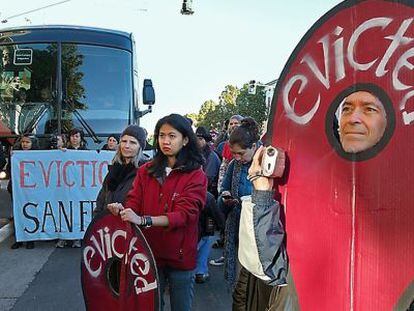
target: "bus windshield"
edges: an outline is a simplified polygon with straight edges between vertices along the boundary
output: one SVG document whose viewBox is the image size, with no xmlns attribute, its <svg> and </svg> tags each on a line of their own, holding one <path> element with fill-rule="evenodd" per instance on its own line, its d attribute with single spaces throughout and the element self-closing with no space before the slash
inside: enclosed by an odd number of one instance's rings
<svg viewBox="0 0 414 311">
<path fill-rule="evenodd" d="M 131 53 L 120 49 L 90 45 L 62 43 L 61 48 L 61 66 L 59 64 L 57 44 L 43 44 L 12 44 L 0 46 L 1 61 L 0 66 L 0 135 L 5 136 L 19 135 L 24 133 L 43 134 L 50 134 L 56 132 L 59 114 L 62 132 L 66 133 L 73 127 L 83 128 L 88 127 L 98 134 L 120 133 L 125 125 L 131 122 L 131 109 L 133 100 L 132 83 L 132 73 Z M 59 113 L 57 96 L 60 92 L 57 83 L 58 71 L 61 67 L 61 112 Z"/>
</svg>

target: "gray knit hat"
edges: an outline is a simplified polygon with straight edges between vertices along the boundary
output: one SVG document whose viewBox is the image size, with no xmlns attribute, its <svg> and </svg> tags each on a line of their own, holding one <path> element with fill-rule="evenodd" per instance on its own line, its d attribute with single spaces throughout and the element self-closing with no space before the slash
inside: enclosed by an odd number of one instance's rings
<svg viewBox="0 0 414 311">
<path fill-rule="evenodd" d="M 125 135 L 131 136 L 137 139 L 142 149 L 145 149 L 146 144 L 146 140 L 147 134 L 146 130 L 136 125 L 130 125 L 123 131 L 120 137 L 122 138 Z"/>
</svg>

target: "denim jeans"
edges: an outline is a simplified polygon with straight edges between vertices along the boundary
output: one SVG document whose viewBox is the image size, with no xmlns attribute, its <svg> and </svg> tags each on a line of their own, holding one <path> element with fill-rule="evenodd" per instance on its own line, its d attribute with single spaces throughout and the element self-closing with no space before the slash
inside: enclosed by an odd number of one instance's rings
<svg viewBox="0 0 414 311">
<path fill-rule="evenodd" d="M 200 240 L 197 247 L 197 266 L 195 272 L 195 274 L 208 274 L 208 260 L 212 245 L 214 240 L 214 236 L 205 236 L 200 239 Z"/>
<path fill-rule="evenodd" d="M 178 270 L 167 267 L 162 268 L 158 268 L 160 285 L 161 295 L 161 310 L 165 309 L 164 308 L 164 294 L 167 283 L 169 287 L 171 311 L 191 311 L 192 303 L 194 295 L 194 270 L 187 271 L 183 270 Z"/>
</svg>

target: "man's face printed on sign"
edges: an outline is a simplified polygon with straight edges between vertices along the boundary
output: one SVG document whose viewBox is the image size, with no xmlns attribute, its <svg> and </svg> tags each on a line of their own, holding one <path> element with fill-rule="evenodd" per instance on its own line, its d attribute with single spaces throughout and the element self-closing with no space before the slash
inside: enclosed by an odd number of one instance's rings
<svg viewBox="0 0 414 311">
<path fill-rule="evenodd" d="M 364 151 L 376 145 L 383 136 L 385 130 L 387 125 L 387 119 L 383 104 L 378 99 L 378 98 L 369 92 L 365 91 L 357 91 L 346 97 L 343 103 L 340 107 L 339 118 L 339 136 L 342 147 L 346 153 L 356 153 Z"/>
</svg>

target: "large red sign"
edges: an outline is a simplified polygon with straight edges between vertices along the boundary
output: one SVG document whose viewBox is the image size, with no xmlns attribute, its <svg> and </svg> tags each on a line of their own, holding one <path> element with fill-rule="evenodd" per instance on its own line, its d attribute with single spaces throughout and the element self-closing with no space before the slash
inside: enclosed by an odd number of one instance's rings
<svg viewBox="0 0 414 311">
<path fill-rule="evenodd" d="M 369 0 L 365 1 L 345 1 L 323 16 L 307 33 L 293 52 L 280 77 L 273 100 L 268 132 L 273 145 L 285 148 L 290 161 L 289 181 L 280 189 L 286 213 L 287 246 L 290 266 L 301 310 L 406 310 L 414 299 L 414 201 L 412 193 L 414 182 L 414 73 L 414 5 L 412 1 L 392 1 Z M 374 114 L 378 117 L 378 124 L 370 123 Z"/>
<path fill-rule="evenodd" d="M 151 251 L 140 229 L 110 214 L 104 214 L 92 221 L 84 237 L 84 246 L 82 250 L 82 263 L 81 267 L 82 285 L 86 308 L 90 310 L 119 310 L 123 311 L 132 310 L 160 310 L 160 293 L 156 265 Z"/>
</svg>

